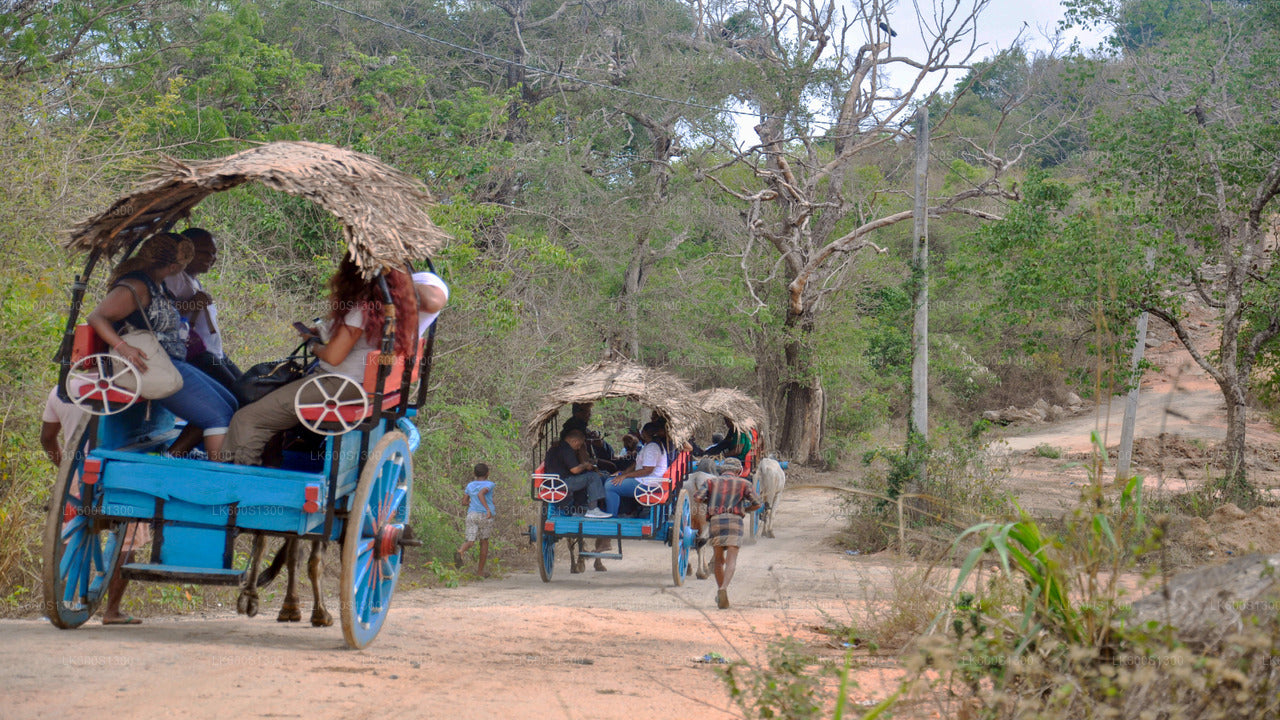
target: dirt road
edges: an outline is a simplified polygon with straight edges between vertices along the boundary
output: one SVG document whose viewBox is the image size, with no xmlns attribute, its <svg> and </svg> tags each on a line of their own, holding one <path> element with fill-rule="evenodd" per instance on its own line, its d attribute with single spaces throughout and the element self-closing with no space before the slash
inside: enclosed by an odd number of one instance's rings
<svg viewBox="0 0 1280 720">
<path fill-rule="evenodd" d="M 799 489 L 784 495 L 776 517 L 776 538 L 743 549 L 729 611 L 715 610 L 713 581 L 689 579 L 684 587 L 672 587 L 669 548 L 659 542 L 626 543 L 622 560 L 610 562 L 608 572 L 571 575 L 561 556 L 553 583 L 543 584 L 536 573 L 523 573 L 453 589 L 397 591 L 387 626 L 366 651 L 346 650 L 339 629 L 275 623 L 276 603 L 252 620 L 229 614 L 148 620 L 138 627 L 102 627 L 97 619 L 74 631 L 59 631 L 43 620 L 0 621 L 0 716 L 7 718 L 75 717 L 231 717 L 318 718 L 447 717 L 453 720 L 498 717 L 583 718 L 713 718 L 733 715 L 727 693 L 709 665 L 693 662 L 708 652 L 756 661 L 767 643 L 785 632 L 804 632 L 825 613 L 841 619 L 866 596 L 866 584 L 884 582 L 889 570 L 874 559 L 848 556 L 826 542 L 841 526 L 829 491 Z"/>
</svg>

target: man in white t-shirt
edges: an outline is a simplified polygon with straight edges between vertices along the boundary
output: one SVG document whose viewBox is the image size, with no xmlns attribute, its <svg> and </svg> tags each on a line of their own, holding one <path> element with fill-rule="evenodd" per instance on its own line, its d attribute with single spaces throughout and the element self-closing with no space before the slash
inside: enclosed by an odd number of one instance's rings
<svg viewBox="0 0 1280 720">
<path fill-rule="evenodd" d="M 651 487 L 661 484 L 668 465 L 666 451 L 653 439 L 658 426 L 650 421 L 641 430 L 640 437 L 644 443 L 637 458 L 633 469 L 613 476 L 605 485 L 606 495 L 606 512 L 616 517 L 623 498 L 632 498 L 637 488 L 643 485 Z"/>
<path fill-rule="evenodd" d="M 43 412 L 40 440 L 46 455 L 56 468 L 60 467 L 63 456 L 74 449 L 70 445 L 73 434 L 86 413 L 79 407 L 58 397 L 56 387 L 50 390 Z"/>
<path fill-rule="evenodd" d="M 186 269 L 165 279 L 165 286 L 175 297 L 179 311 L 189 322 L 192 335 L 188 345 L 199 352 L 188 352 L 188 361 L 232 392 L 235 382 L 243 373 L 226 355 L 217 321 L 217 307 L 197 277 L 207 272 L 217 260 L 217 244 L 211 232 L 200 228 L 189 228 L 180 233 L 193 243 L 195 254 Z"/>
<path fill-rule="evenodd" d="M 429 327 L 436 319 L 448 301 L 449 295 L 448 285 L 435 273 L 423 271 L 414 273 L 412 277 L 418 297 L 419 310 L 418 315 L 418 334 L 420 338 L 424 337 Z"/>
</svg>

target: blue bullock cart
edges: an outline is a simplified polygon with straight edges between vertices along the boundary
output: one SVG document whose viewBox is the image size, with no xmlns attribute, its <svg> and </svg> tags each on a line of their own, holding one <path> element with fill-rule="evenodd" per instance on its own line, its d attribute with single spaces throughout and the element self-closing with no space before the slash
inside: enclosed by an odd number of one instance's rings
<svg viewBox="0 0 1280 720">
<path fill-rule="evenodd" d="M 638 487 L 633 495 L 637 509 L 628 516 L 597 519 L 582 517 L 583 503 L 574 497 L 561 477 L 545 473 L 543 462 L 547 450 L 559 441 L 559 409 L 570 403 L 593 402 L 610 398 L 629 398 L 652 410 L 655 417 L 665 419 L 669 438 L 675 447 L 682 445 L 698 420 L 698 409 L 690 400 L 693 393 L 680 381 L 667 373 L 625 362 L 607 361 L 583 368 L 563 380 L 559 388 L 546 396 L 525 432 L 532 441 L 530 493 L 540 508 L 536 523 L 529 528 L 529 538 L 539 552 L 539 572 L 544 583 L 552 581 L 557 543 L 565 539 L 571 566 L 577 573 L 583 570 L 583 558 L 622 559 L 622 540 L 660 541 L 671 547 L 673 582 L 679 587 L 686 578 L 696 536 L 691 525 L 692 501 L 683 483 L 690 468 L 690 454 L 682 450 L 675 452 L 660 486 Z M 604 538 L 617 543 L 615 551 L 586 550 L 585 540 Z"/>
<path fill-rule="evenodd" d="M 425 214 L 429 195 L 418 181 L 364 155 L 316 143 L 272 143 L 214 161 L 182 163 L 172 160 L 149 181 L 104 212 L 74 228 L 68 246 L 90 253 L 84 272 L 77 279 L 60 354 L 59 394 L 89 412 L 77 429 L 51 492 L 45 533 L 43 580 L 47 616 L 59 628 L 77 628 L 93 615 L 120 560 L 122 542 L 130 523 L 146 523 L 153 529 L 150 557 L 119 568 L 129 580 L 224 585 L 243 584 L 248 570 L 234 552 L 235 539 L 243 533 L 341 544 L 340 620 L 346 643 L 358 649 L 373 641 L 385 621 L 400 570 L 409 516 L 413 476 L 412 457 L 420 438 L 412 420 L 428 386 L 435 325 L 411 357 L 392 355 L 393 312 L 388 315 L 381 351 L 370 353 L 361 394 L 345 388 L 321 403 L 294 405 L 303 427 L 292 439 L 308 447 L 306 452 L 286 452 L 281 467 L 254 467 L 168 457 L 160 453 L 180 431 L 183 422 L 136 393 L 136 369 L 110 354 L 89 326 L 76 324 L 89 278 L 98 261 L 122 251 L 122 261 L 147 237 L 168 229 L 210 194 L 252 181 L 313 200 L 343 222 L 348 249 L 370 279 L 377 278 L 386 294 L 382 271 L 425 259 L 445 238 Z M 281 563 L 277 560 L 257 581 L 268 583 Z"/>
</svg>

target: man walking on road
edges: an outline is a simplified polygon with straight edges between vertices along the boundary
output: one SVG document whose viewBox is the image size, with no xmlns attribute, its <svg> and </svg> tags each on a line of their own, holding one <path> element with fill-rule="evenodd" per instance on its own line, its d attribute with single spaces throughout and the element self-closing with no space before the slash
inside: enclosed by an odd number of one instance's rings
<svg viewBox="0 0 1280 720">
<path fill-rule="evenodd" d="M 718 587 L 716 599 L 719 609 L 729 608 L 728 586 L 734 574 L 737 557 L 743 536 L 744 515 L 761 507 L 761 502 L 750 480 L 739 476 L 743 468 L 741 462 L 735 458 L 729 458 L 723 461 L 719 476 L 708 480 L 706 489 L 695 500 L 707 503 L 708 528 L 710 540 L 714 550 L 714 572 Z"/>
</svg>

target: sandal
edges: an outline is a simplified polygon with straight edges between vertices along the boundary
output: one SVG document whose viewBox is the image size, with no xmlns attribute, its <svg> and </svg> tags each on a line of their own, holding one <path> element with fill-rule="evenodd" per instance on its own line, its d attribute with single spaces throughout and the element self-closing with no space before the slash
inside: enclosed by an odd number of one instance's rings
<svg viewBox="0 0 1280 720">
<path fill-rule="evenodd" d="M 142 620 L 129 615 L 126 615 L 119 618 L 111 619 L 109 620 L 104 618 L 102 622 L 103 625 L 137 625 L 142 624 Z"/>
</svg>

